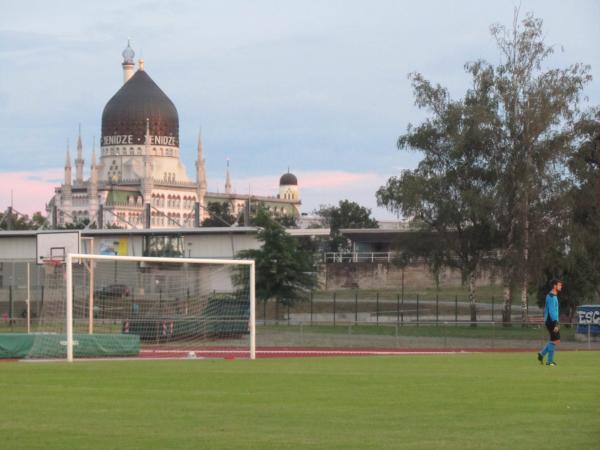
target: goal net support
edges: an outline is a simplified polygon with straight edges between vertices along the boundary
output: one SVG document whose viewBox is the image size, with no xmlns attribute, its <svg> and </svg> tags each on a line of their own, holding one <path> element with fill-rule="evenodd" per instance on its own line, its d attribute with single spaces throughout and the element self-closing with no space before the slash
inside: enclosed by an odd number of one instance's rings
<svg viewBox="0 0 600 450">
<path fill-rule="evenodd" d="M 64 273 L 47 277 L 46 300 L 42 308 L 33 348 L 34 357 L 54 357 L 65 358 L 69 361 L 79 357 L 108 356 L 126 356 L 139 351 L 150 357 L 190 357 L 234 355 L 254 359 L 256 354 L 255 305 L 255 266 L 253 260 L 233 260 L 68 254 L 65 260 Z M 57 353 L 56 345 L 62 346 Z"/>
</svg>

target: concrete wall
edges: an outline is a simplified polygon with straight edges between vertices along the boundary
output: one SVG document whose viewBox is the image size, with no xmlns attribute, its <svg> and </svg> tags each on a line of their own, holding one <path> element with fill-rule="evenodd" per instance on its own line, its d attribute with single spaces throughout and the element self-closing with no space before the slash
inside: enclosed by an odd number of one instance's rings
<svg viewBox="0 0 600 450">
<path fill-rule="evenodd" d="M 224 229 L 223 233 L 187 234 L 183 233 L 185 255 L 189 257 L 208 258 L 232 258 L 241 250 L 261 248 L 255 233 L 227 233 Z M 29 235 L 18 236 L 10 235 L 0 236 L 0 261 L 14 262 L 19 261 L 36 261 L 36 245 L 37 239 L 34 231 Z M 143 256 L 144 235 L 140 234 L 114 233 L 103 235 L 98 233 L 91 236 L 94 241 L 94 253 L 99 254 L 102 241 L 117 241 L 127 238 L 127 252 L 129 256 Z M 90 253 L 90 241 L 83 237 L 80 249 L 81 253 Z"/>
<path fill-rule="evenodd" d="M 319 272 L 319 278 L 322 288 L 330 290 L 339 289 L 398 289 L 402 286 L 418 289 L 436 287 L 435 279 L 425 264 L 418 263 L 402 268 L 390 263 L 383 262 L 377 263 L 363 262 L 365 263 L 333 263 L 323 264 Z M 441 273 L 440 284 L 447 287 L 461 287 L 461 276 L 459 271 L 446 269 Z M 484 273 L 477 282 L 490 282 L 490 277 Z"/>
<path fill-rule="evenodd" d="M 12 236 L 10 237 L 4 237 L 0 238 L 0 260 L 11 261 L 35 261 L 36 257 L 36 236 L 24 236 L 20 237 Z"/>
</svg>

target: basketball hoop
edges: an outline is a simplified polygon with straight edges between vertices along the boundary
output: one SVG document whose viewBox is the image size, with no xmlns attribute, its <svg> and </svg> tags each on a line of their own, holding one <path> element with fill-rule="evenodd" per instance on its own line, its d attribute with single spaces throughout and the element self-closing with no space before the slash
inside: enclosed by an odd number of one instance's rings
<svg viewBox="0 0 600 450">
<path fill-rule="evenodd" d="M 56 270 L 60 265 L 64 264 L 64 261 L 59 259 L 53 259 L 47 258 L 49 259 L 43 259 L 42 263 L 43 263 L 46 276 L 47 275 L 51 275 L 55 274 Z"/>
</svg>

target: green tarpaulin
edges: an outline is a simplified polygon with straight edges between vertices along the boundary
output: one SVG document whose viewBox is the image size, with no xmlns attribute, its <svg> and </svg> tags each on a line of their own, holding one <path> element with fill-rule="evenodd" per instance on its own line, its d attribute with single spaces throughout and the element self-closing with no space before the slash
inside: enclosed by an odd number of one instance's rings
<svg viewBox="0 0 600 450">
<path fill-rule="evenodd" d="M 66 334 L 40 334 L 6 333 L 0 335 L 0 358 L 66 358 Z M 74 342 L 74 357 L 112 357 L 135 356 L 139 355 L 140 341 L 139 336 L 135 335 L 113 334 L 77 334 L 73 336 Z"/>
</svg>

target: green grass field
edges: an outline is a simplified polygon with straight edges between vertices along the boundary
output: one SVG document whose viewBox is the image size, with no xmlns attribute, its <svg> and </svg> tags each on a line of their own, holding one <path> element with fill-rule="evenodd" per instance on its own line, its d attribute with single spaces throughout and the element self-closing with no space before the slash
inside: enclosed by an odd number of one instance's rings
<svg viewBox="0 0 600 450">
<path fill-rule="evenodd" d="M 278 449 L 295 448 L 346 449 L 598 449 L 600 438 L 600 352 L 557 352 L 558 367 L 541 367 L 532 353 L 494 353 L 420 356 L 243 360 L 109 361 L 66 363 L 0 363 L 0 390 L 1 394 L 0 449 L 72 449 L 76 448 L 129 449 Z"/>
</svg>

